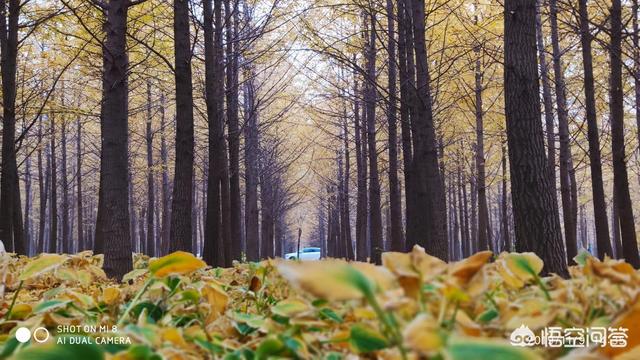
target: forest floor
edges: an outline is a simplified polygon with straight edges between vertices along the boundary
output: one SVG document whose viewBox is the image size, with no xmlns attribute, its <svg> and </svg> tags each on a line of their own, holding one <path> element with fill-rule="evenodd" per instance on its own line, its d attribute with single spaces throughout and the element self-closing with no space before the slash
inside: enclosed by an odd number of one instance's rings
<svg viewBox="0 0 640 360">
<path fill-rule="evenodd" d="M 416 247 L 409 253 L 384 253 L 382 266 L 332 259 L 310 262 L 276 260 L 237 264 L 232 268 L 211 268 L 190 253 L 177 252 L 155 260 L 139 254 L 134 257 L 134 269 L 119 282 L 106 277 L 102 269 L 102 257 L 86 252 L 74 255 L 43 254 L 34 258 L 3 254 L 0 273 L 4 280 L 0 293 L 0 359 L 200 359 L 204 358 L 261 359 L 276 357 L 337 359 L 361 356 L 389 359 L 414 359 L 421 356 L 442 359 L 546 359 L 564 357 L 572 359 L 640 359 L 640 273 L 624 262 L 609 260 L 601 262 L 585 253 L 579 255 L 568 280 L 556 276 L 540 277 L 543 262 L 534 254 L 480 252 L 462 261 L 447 264 Z"/>
</svg>

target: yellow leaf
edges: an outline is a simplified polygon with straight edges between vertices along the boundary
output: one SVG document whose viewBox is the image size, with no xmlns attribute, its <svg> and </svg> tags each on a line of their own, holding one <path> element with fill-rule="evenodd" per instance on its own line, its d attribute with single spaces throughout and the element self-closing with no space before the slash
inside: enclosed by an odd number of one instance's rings
<svg viewBox="0 0 640 360">
<path fill-rule="evenodd" d="M 279 302 L 271 308 L 272 313 L 285 317 L 292 317 L 305 312 L 309 310 L 309 305 L 301 300 L 295 299 L 287 299 Z"/>
<path fill-rule="evenodd" d="M 173 274 L 177 275 L 189 273 L 205 267 L 207 264 L 190 253 L 181 251 L 178 251 L 160 258 L 150 261 L 149 266 L 149 271 L 157 277 L 164 277 Z"/>
<path fill-rule="evenodd" d="M 104 303 L 108 305 L 112 305 L 116 303 L 120 300 L 120 297 L 121 293 L 119 288 L 113 287 L 108 287 L 103 290 L 103 299 Z"/>
<path fill-rule="evenodd" d="M 404 329 L 403 334 L 404 344 L 410 349 L 426 355 L 432 354 L 439 351 L 444 344 L 443 339 L 439 332 L 437 321 L 426 314 L 420 314 L 409 323 Z"/>
<path fill-rule="evenodd" d="M 229 301 L 229 297 L 219 284 L 214 282 L 210 282 L 204 288 L 203 286 L 202 292 L 207 301 L 210 306 L 210 312 L 207 318 L 207 325 L 213 321 L 219 317 L 225 311 Z"/>
<path fill-rule="evenodd" d="M 31 314 L 32 310 L 32 307 L 28 304 L 16 304 L 11 311 L 10 318 L 12 320 L 24 320 L 27 316 Z"/>
<path fill-rule="evenodd" d="M 483 251 L 475 254 L 469 257 L 454 264 L 451 271 L 451 275 L 458 279 L 462 284 L 467 284 L 472 277 L 484 266 L 491 257 L 493 253 L 490 251 Z"/>
<path fill-rule="evenodd" d="M 18 278 L 19 280 L 23 281 L 27 279 L 35 277 L 41 274 L 51 270 L 59 266 L 66 261 L 67 257 L 62 255 L 54 254 L 42 254 L 41 256 L 27 264 Z"/>
</svg>

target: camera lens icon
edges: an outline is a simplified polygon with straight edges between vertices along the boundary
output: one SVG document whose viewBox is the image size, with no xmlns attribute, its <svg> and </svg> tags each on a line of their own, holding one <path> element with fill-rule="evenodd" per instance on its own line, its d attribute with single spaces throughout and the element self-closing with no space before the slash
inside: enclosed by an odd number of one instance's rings
<svg viewBox="0 0 640 360">
<path fill-rule="evenodd" d="M 32 336 L 34 340 L 39 343 L 44 343 L 49 339 L 50 335 L 49 331 L 44 327 L 39 327 L 35 329 L 32 334 L 30 329 L 26 327 L 21 327 L 16 330 L 15 336 L 17 341 L 21 343 L 25 343 L 29 341 Z"/>
</svg>

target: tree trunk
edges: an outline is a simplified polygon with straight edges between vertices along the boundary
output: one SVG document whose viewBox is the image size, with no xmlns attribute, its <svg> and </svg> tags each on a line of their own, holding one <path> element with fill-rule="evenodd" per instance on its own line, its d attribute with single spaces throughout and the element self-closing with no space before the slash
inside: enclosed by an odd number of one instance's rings
<svg viewBox="0 0 640 360">
<path fill-rule="evenodd" d="M 109 0 L 104 26 L 106 39 L 103 50 L 103 100 L 101 106 L 101 138 L 102 142 L 100 172 L 100 181 L 95 241 L 95 253 L 104 253 L 104 269 L 108 276 L 120 278 L 132 269 L 130 226 L 130 219 L 128 205 L 129 190 L 127 181 L 128 171 L 128 84 L 127 80 L 128 68 L 128 59 L 126 45 L 128 0 Z"/>
<path fill-rule="evenodd" d="M 365 156 L 363 152 L 363 143 L 362 138 L 364 121 L 360 116 L 360 105 L 358 84 L 356 79 L 354 86 L 354 92 L 355 96 L 354 103 L 354 115 L 355 135 L 354 137 L 356 156 L 357 188 L 356 211 L 356 259 L 359 261 L 366 261 L 368 256 L 367 253 L 367 243 L 366 239 L 367 233 L 367 193 L 366 170 L 366 163 Z"/>
<path fill-rule="evenodd" d="M 397 95 L 396 84 L 397 78 L 396 61 L 396 48 L 394 16 L 394 8 L 392 0 L 386 0 L 387 17 L 388 55 L 388 85 L 389 97 L 387 106 L 388 135 L 389 167 L 389 191 L 390 221 L 391 229 L 390 250 L 395 251 L 404 251 L 402 232 L 401 196 L 398 176 L 397 133 Z"/>
<path fill-rule="evenodd" d="M 21 5 L 19 0 L 9 0 L 0 4 L 0 70 L 2 82 L 2 153 L 0 187 L 0 238 L 9 252 L 15 252 L 19 254 L 25 254 L 24 233 L 22 221 L 20 193 L 15 141 L 16 121 L 16 76 L 18 49 L 19 18 Z"/>
<path fill-rule="evenodd" d="M 165 135 L 166 131 L 165 114 L 165 99 L 164 94 L 161 94 L 160 100 L 161 130 L 160 134 L 161 140 L 160 154 L 162 167 L 162 177 L 161 181 L 162 185 L 162 211 L 161 238 L 160 243 L 162 245 L 158 255 L 163 255 L 167 254 L 169 250 L 170 218 L 170 214 L 171 210 L 170 205 L 170 194 L 168 170 L 168 152 Z"/>
<path fill-rule="evenodd" d="M 146 88 L 147 101 L 146 118 L 146 134 L 145 134 L 147 158 L 147 212 L 146 249 L 146 254 L 150 256 L 156 256 L 156 251 L 155 247 L 156 241 L 154 222 L 155 202 L 155 191 L 153 153 L 152 114 L 151 82 L 147 81 Z"/>
<path fill-rule="evenodd" d="M 586 117 L 588 129 L 587 135 L 589 144 L 589 153 L 591 176 L 593 203 L 596 237 L 599 258 L 603 260 L 606 254 L 613 256 L 611 245 L 607 215 L 607 209 L 603 181 L 601 157 L 599 134 L 597 119 L 592 54 L 591 48 L 592 38 L 589 28 L 589 19 L 587 9 L 587 0 L 579 0 L 580 24 L 580 31 L 582 54 L 583 61 Z"/>
<path fill-rule="evenodd" d="M 504 246 L 504 250 L 508 252 L 514 251 L 513 249 L 510 237 L 509 224 L 508 204 L 507 185 L 507 157 L 506 144 L 504 140 L 501 140 L 501 159 L 502 181 L 502 188 L 501 211 L 502 214 L 501 219 L 501 224 L 502 238 Z"/>
<path fill-rule="evenodd" d="M 418 229 L 412 234 L 418 238 L 408 242 L 422 244 L 429 254 L 447 261 L 448 253 L 448 241 L 446 235 L 446 209 L 443 203 L 443 191 L 438 164 L 438 157 L 430 89 L 430 79 L 425 37 L 425 0 L 412 0 L 412 20 L 414 32 L 414 44 L 416 67 L 416 99 L 415 116 L 411 120 L 415 130 L 413 161 L 415 165 L 418 187 L 417 191 L 419 219 L 416 223 Z"/>
<path fill-rule="evenodd" d="M 381 196 L 377 160 L 375 112 L 377 93 L 375 82 L 376 80 L 376 66 L 375 62 L 376 56 L 376 14 L 371 11 L 370 18 L 370 27 L 366 59 L 367 77 L 365 97 L 366 107 L 365 111 L 367 126 L 368 150 L 369 169 L 370 173 L 369 182 L 369 198 L 370 220 L 371 240 L 370 250 L 372 257 L 372 261 L 377 264 L 381 263 L 381 254 L 384 249 L 382 233 Z"/>
<path fill-rule="evenodd" d="M 34 248 L 33 246 L 31 232 L 31 223 L 32 201 L 32 195 L 31 162 L 31 157 L 27 154 L 25 161 L 25 173 L 24 177 L 25 187 L 25 207 L 24 214 L 25 212 L 24 225 L 24 233 L 23 237 L 25 246 L 25 252 L 27 255 L 31 255 Z"/>
<path fill-rule="evenodd" d="M 246 124 L 244 129 L 245 137 L 244 155 L 245 163 L 245 226 L 246 248 L 247 260 L 256 262 L 259 258 L 259 222 L 258 199 L 258 176 L 257 172 L 258 166 L 258 111 L 256 101 L 255 73 L 252 66 L 248 65 L 247 73 L 249 78 L 246 80 L 244 90 L 244 111 Z"/>
<path fill-rule="evenodd" d="M 77 204 L 77 228 L 78 248 L 78 252 L 83 251 L 88 248 L 85 242 L 84 229 L 84 202 L 82 186 L 82 135 L 82 126 L 79 115 L 76 121 L 76 168 L 76 178 L 77 194 L 76 198 Z"/>
<path fill-rule="evenodd" d="M 624 99 L 622 79 L 622 12 L 620 0 L 613 0 L 611 10 L 611 37 L 609 51 L 611 68 L 610 83 L 610 100 L 612 152 L 614 179 L 621 233 L 623 256 L 626 261 L 636 268 L 640 268 L 640 256 L 638 252 L 632 204 L 630 196 L 625 155 L 624 122 Z"/>
<path fill-rule="evenodd" d="M 55 110 L 50 114 L 50 151 L 51 155 L 50 159 L 51 173 L 51 190 L 50 209 L 49 248 L 48 252 L 53 253 L 58 253 L 60 247 L 58 243 L 58 216 L 57 187 L 58 183 L 57 176 L 56 141 L 56 132 L 55 125 L 56 121 Z"/>
<path fill-rule="evenodd" d="M 573 207 L 574 202 L 572 198 L 571 176 L 574 171 L 571 166 L 571 160 L 572 156 L 570 146 L 570 137 L 568 125 L 568 119 L 565 82 L 559 42 L 557 13 L 558 15 L 557 0 L 550 0 L 550 12 L 551 32 L 556 95 L 558 114 L 558 123 L 560 143 L 560 181 L 563 216 L 565 235 L 565 242 L 567 253 L 567 264 L 575 264 L 573 259 L 577 254 L 577 242 L 576 238 L 577 224 L 577 208 Z"/>
<path fill-rule="evenodd" d="M 66 118 L 62 118 L 61 125 L 61 176 L 62 198 L 61 210 L 62 212 L 62 253 L 71 253 L 72 246 L 71 231 L 69 221 L 70 202 L 69 197 L 69 187 L 67 173 L 67 127 Z M 64 110 L 65 106 L 65 98 L 63 93 L 61 99 L 61 104 Z M 64 92 L 65 86 L 62 87 L 62 92 Z"/>
<path fill-rule="evenodd" d="M 536 16 L 536 35 L 538 54 L 540 65 L 540 74 L 543 90 L 543 100 L 546 131 L 547 153 L 547 164 L 552 177 L 553 192 L 556 197 L 555 201 L 557 202 L 556 181 L 556 171 L 555 167 L 556 161 L 555 133 L 554 126 L 553 103 L 550 81 L 549 70 L 549 66 L 547 61 L 543 30 L 542 18 L 541 14 L 544 6 L 543 0 L 537 0 L 536 7 L 537 7 Z"/>
<path fill-rule="evenodd" d="M 483 87 L 482 83 L 483 79 L 483 74 L 481 60 L 481 53 L 480 44 L 477 44 L 474 50 L 476 56 L 475 69 L 475 103 L 476 133 L 476 156 L 477 186 L 478 214 L 478 251 L 488 250 L 491 239 L 491 232 L 490 227 L 486 192 L 484 142 L 484 123 L 483 119 L 484 115 L 482 97 Z"/>
<path fill-rule="evenodd" d="M 191 236 L 192 186 L 194 154 L 194 134 L 193 97 L 191 63 L 190 16 L 188 0 L 174 0 L 173 6 L 174 12 L 174 45 L 175 67 L 176 115 L 176 144 L 175 167 L 171 217 L 170 240 L 170 251 L 182 250 L 191 251 Z"/>
<path fill-rule="evenodd" d="M 344 231 L 346 251 L 346 257 L 350 260 L 355 260 L 355 256 L 353 248 L 351 229 L 350 215 L 349 186 L 351 170 L 350 157 L 348 132 L 346 111 L 346 107 L 343 119 L 343 140 L 345 169 L 343 181 L 343 190 L 341 194 L 343 201 L 342 221 L 341 221 Z"/>
<path fill-rule="evenodd" d="M 46 215 L 48 179 L 48 166 L 44 170 L 43 166 L 42 148 L 45 147 L 45 152 L 47 145 L 43 142 L 42 123 L 42 117 L 39 117 L 38 122 L 38 144 L 40 144 L 37 149 L 38 175 L 39 201 L 39 225 L 37 245 L 36 249 L 37 253 L 42 253 L 47 249 L 45 246 L 45 235 Z"/>
<path fill-rule="evenodd" d="M 509 153 L 510 171 L 516 239 L 516 251 L 520 252 L 533 251 L 544 260 L 546 272 L 552 272 L 567 276 L 566 258 L 560 229 L 558 207 L 554 201 L 552 181 L 548 168 L 544 147 L 544 139 L 540 119 L 539 84 L 536 56 L 536 4 L 535 0 L 505 0 L 505 65 L 505 107 Z"/>
<path fill-rule="evenodd" d="M 240 138 L 238 114 L 238 47 L 233 45 L 237 37 L 234 33 L 234 28 L 237 28 L 237 22 L 232 20 L 237 12 L 237 3 L 231 8 L 230 0 L 225 0 L 226 34 L 226 56 L 227 60 L 226 73 L 226 95 L 227 111 L 229 158 L 229 171 L 230 225 L 231 229 L 229 243 L 231 254 L 231 259 L 240 260 L 242 251 L 241 242 L 242 235 L 241 212 L 240 177 L 240 159 L 239 152 Z"/>
</svg>

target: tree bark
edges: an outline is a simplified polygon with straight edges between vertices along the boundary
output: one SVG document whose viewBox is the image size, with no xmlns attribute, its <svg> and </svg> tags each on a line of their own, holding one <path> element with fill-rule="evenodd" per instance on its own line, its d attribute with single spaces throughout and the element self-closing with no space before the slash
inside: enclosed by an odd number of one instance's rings
<svg viewBox="0 0 640 360">
<path fill-rule="evenodd" d="M 381 254 L 384 250 L 382 231 L 381 195 L 377 160 L 375 111 L 377 95 L 375 82 L 376 80 L 376 66 L 375 62 L 376 58 L 376 14 L 372 11 L 369 15 L 370 21 L 369 25 L 370 27 L 366 58 L 366 69 L 368 81 L 366 83 L 365 101 L 366 105 L 365 110 L 367 126 L 369 173 L 369 200 L 371 241 L 370 250 L 373 262 L 377 264 L 381 263 Z"/>
<path fill-rule="evenodd" d="M 356 97 L 354 100 L 354 117 L 355 135 L 354 137 L 356 156 L 357 186 L 356 213 L 356 259 L 359 261 L 366 261 L 368 256 L 367 247 L 367 193 L 366 170 L 366 164 L 365 155 L 363 152 L 363 142 L 362 138 L 364 121 L 365 116 L 360 117 L 360 105 L 358 84 L 356 79 L 354 82 L 354 93 Z M 329 225 L 326 227 L 329 229 Z"/>
<path fill-rule="evenodd" d="M 516 251 L 520 252 L 533 251 L 544 260 L 546 272 L 552 272 L 567 276 L 566 259 L 560 229 L 558 207 L 554 200 L 552 184 L 544 148 L 544 137 L 540 121 L 539 82 L 536 57 L 536 0 L 505 0 L 505 61 L 504 65 L 505 79 L 505 107 L 514 218 L 516 237 Z"/>
<path fill-rule="evenodd" d="M 69 187 L 67 173 L 67 128 L 66 117 L 63 117 L 61 123 L 61 145 L 61 176 L 62 198 L 61 210 L 62 212 L 62 253 L 71 253 L 72 243 L 69 216 L 70 207 L 69 192 Z M 65 106 L 64 86 L 62 86 L 62 91 L 61 104 L 64 110 Z"/>
<path fill-rule="evenodd" d="M 564 76 L 564 70 L 561 57 L 561 51 L 559 42 L 557 14 L 558 15 L 557 0 L 550 0 L 550 11 L 551 33 L 556 94 L 558 118 L 558 123 L 560 143 L 560 181 L 563 216 L 565 235 L 565 244 L 567 252 L 567 260 L 568 264 L 575 264 L 573 259 L 577 254 L 577 241 L 576 237 L 577 225 L 577 209 L 574 205 L 574 201 L 572 197 L 571 177 L 574 170 L 571 166 L 572 162 L 571 160 L 572 156 L 570 146 L 570 137 L 568 125 L 568 116 L 566 94 L 566 88 Z"/>
<path fill-rule="evenodd" d="M 170 190 L 168 170 L 168 152 L 165 133 L 166 133 L 165 112 L 165 99 L 164 94 L 161 94 L 160 99 L 160 105 L 161 127 L 160 132 L 161 140 L 160 153 L 162 169 L 162 177 L 161 181 L 162 189 L 162 215 L 160 247 L 159 255 L 166 255 L 169 251 L 170 215 L 171 210 L 170 205 Z"/>
<path fill-rule="evenodd" d="M 240 137 L 238 113 L 238 47 L 233 45 L 237 38 L 234 31 L 237 27 L 237 16 L 233 17 L 237 12 L 237 2 L 232 9 L 230 0 L 225 0 L 226 34 L 226 56 L 227 60 L 226 73 L 226 93 L 228 132 L 229 160 L 229 167 L 230 225 L 231 229 L 230 238 L 231 259 L 240 260 L 242 251 L 241 206 L 240 183 Z"/>
<path fill-rule="evenodd" d="M 624 122 L 624 99 L 622 79 L 622 12 L 620 0 L 612 0 L 610 19 L 611 23 L 609 52 L 611 72 L 610 77 L 610 102 L 612 149 L 614 180 L 620 225 L 623 254 L 624 259 L 635 268 L 640 268 L 640 257 L 638 250 L 632 205 L 630 196 L 625 155 Z"/>
<path fill-rule="evenodd" d="M 191 213 L 193 200 L 192 187 L 194 152 L 194 131 L 193 98 L 191 63 L 190 14 L 188 0 L 174 0 L 173 6 L 174 12 L 174 44 L 175 66 L 176 116 L 176 144 L 175 167 L 171 217 L 170 240 L 170 251 L 182 250 L 187 251 L 192 251 Z"/>
<path fill-rule="evenodd" d="M 248 79 L 246 79 L 244 89 L 244 111 L 246 124 L 244 129 L 245 139 L 244 153 L 245 165 L 245 231 L 247 260 L 256 262 L 259 258 L 259 222 L 258 199 L 258 175 L 257 171 L 258 167 L 258 111 L 256 101 L 255 73 L 252 66 L 248 64 L 247 69 Z"/>
<path fill-rule="evenodd" d="M 474 50 L 476 56 L 475 69 L 475 103 L 476 133 L 476 158 L 477 184 L 478 218 L 478 251 L 489 250 L 489 245 L 491 241 L 491 233 L 488 215 L 488 211 L 486 189 L 486 183 L 484 145 L 484 116 L 482 92 L 483 92 L 483 73 L 482 69 L 480 44 L 477 44 Z"/>
<path fill-rule="evenodd" d="M 147 158 L 147 211 L 146 250 L 146 254 L 150 256 L 156 256 L 156 251 L 155 247 L 156 241 L 154 221 L 155 203 L 155 183 L 153 155 L 152 110 L 151 83 L 147 80 L 146 89 L 147 100 L 146 117 L 146 134 L 145 134 Z"/>
<path fill-rule="evenodd" d="M 49 242 L 49 247 L 48 252 L 53 253 L 59 252 L 58 235 L 58 213 L 57 188 L 58 186 L 56 150 L 56 130 L 55 125 L 56 121 L 55 110 L 50 115 L 50 146 L 51 186 L 50 213 Z"/>
<path fill-rule="evenodd" d="M 390 245 L 390 250 L 395 251 L 404 251 L 404 243 L 402 233 L 401 197 L 398 177 L 397 130 L 397 90 L 396 47 L 394 13 L 394 6 L 392 0 L 386 0 L 387 22 L 387 29 L 388 43 L 387 47 L 388 57 L 388 87 L 389 97 L 387 107 L 389 167 L 389 197 L 391 234 Z"/>
<path fill-rule="evenodd" d="M 84 229 L 84 203 L 82 183 L 82 153 L 83 149 L 82 144 L 82 126 L 79 115 L 76 121 L 76 185 L 77 217 L 77 227 L 78 251 L 83 251 L 88 248 L 85 242 Z"/>
<path fill-rule="evenodd" d="M 16 73 L 17 67 L 19 23 L 21 4 L 19 0 L 9 0 L 0 4 L 0 69 L 2 84 L 2 156 L 0 186 L 0 239 L 5 245 L 7 251 L 25 255 L 24 233 L 22 221 L 20 193 L 15 141 L 16 121 Z"/>
<path fill-rule="evenodd" d="M 416 224 L 419 228 L 412 234 L 418 238 L 408 242 L 422 244 L 429 254 L 447 261 L 448 253 L 448 242 L 446 234 L 446 209 L 443 203 L 443 190 L 438 163 L 438 157 L 430 89 L 430 79 L 425 38 L 425 0 L 412 0 L 412 6 L 413 12 L 412 21 L 414 33 L 414 44 L 416 68 L 416 99 L 415 116 L 411 120 L 415 130 L 413 159 L 416 172 L 418 186 L 416 195 L 419 203 L 420 217 Z"/>
<path fill-rule="evenodd" d="M 95 240 L 95 253 L 104 253 L 104 269 L 108 276 L 120 278 L 132 269 L 132 261 L 131 257 L 132 247 L 130 232 L 130 218 L 128 205 L 129 189 L 127 180 L 128 174 L 128 84 L 127 80 L 128 68 L 128 59 L 126 45 L 128 0 L 109 0 L 104 26 L 106 39 L 103 50 L 103 100 L 101 106 L 101 156 L 99 193 Z"/>
<path fill-rule="evenodd" d="M 579 0 L 580 26 L 580 34 L 584 73 L 585 104 L 587 125 L 587 134 L 589 146 L 589 153 L 593 203 L 596 237 L 599 258 L 603 260 L 606 254 L 613 256 L 612 252 L 607 215 L 607 208 L 603 183 L 602 167 L 599 134 L 597 119 L 592 53 L 591 49 L 592 37 L 589 28 L 589 20 L 587 8 L 587 0 Z"/>
</svg>

